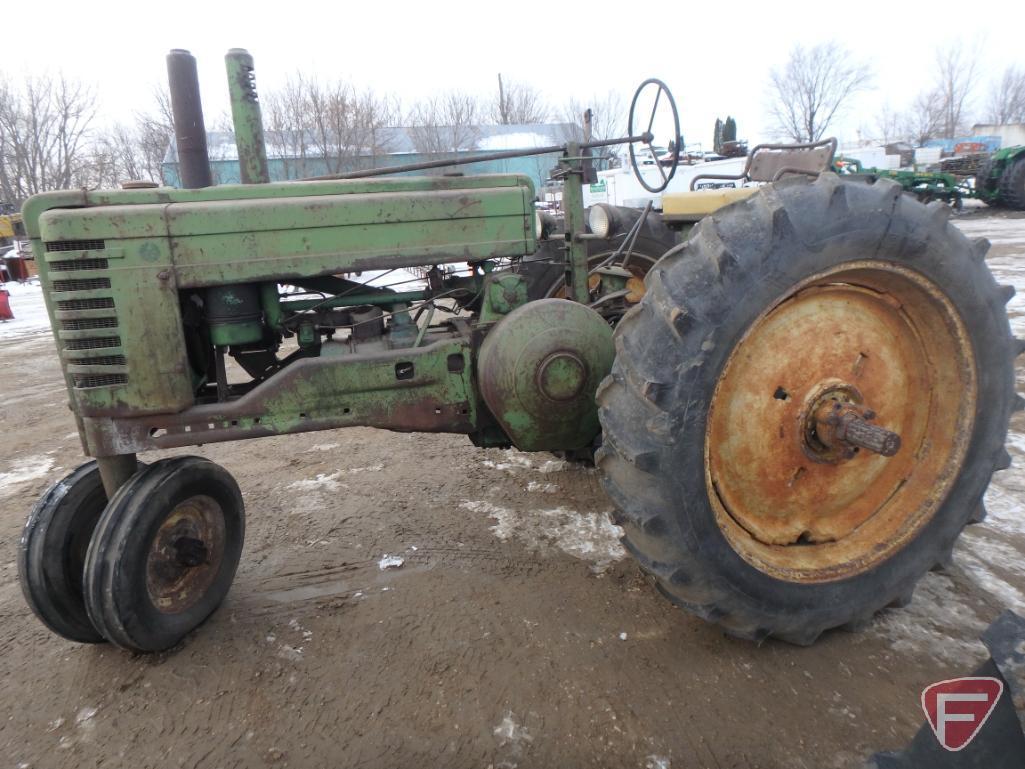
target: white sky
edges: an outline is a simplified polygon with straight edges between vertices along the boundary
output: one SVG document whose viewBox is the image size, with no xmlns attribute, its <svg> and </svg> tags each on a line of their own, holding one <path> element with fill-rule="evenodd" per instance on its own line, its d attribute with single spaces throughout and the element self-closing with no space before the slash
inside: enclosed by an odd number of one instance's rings
<svg viewBox="0 0 1025 769">
<path fill-rule="evenodd" d="M 920 3 L 870 0 L 851 2 L 686 3 L 514 2 L 435 0 L 416 2 L 229 2 L 181 0 L 172 3 L 44 0 L 7 9 L 4 42 L 0 48 L 0 70 L 12 75 L 60 69 L 98 87 L 102 123 L 131 117 L 132 110 L 150 107 L 152 87 L 166 80 L 164 56 L 174 46 L 189 49 L 198 59 L 208 125 L 229 107 L 222 55 L 233 46 L 248 48 L 255 58 L 258 87 L 263 91 L 279 85 L 293 71 L 343 78 L 397 95 L 406 105 L 434 90 L 457 88 L 489 95 L 496 89 L 496 73 L 537 86 L 554 104 L 614 88 L 627 102 L 638 82 L 651 75 L 665 80 L 677 96 L 685 140 L 710 146 L 713 121 L 730 113 L 737 119 L 739 138 L 767 139 L 766 88 L 768 69 L 784 61 L 792 43 L 812 44 L 835 37 L 876 69 L 876 89 L 858 98 L 836 130 L 843 140 L 855 140 L 857 127 L 873 128 L 882 103 L 900 108 L 930 83 L 933 48 L 959 40 L 981 50 L 978 110 L 985 108 L 990 82 L 1012 62 L 1022 63 L 1025 4 L 1020 0 L 998 0 Z"/>
</svg>

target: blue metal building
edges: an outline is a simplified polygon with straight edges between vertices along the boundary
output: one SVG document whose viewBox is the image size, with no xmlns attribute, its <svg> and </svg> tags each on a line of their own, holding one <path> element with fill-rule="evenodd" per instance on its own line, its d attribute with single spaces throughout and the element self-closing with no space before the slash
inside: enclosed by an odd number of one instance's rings
<svg viewBox="0 0 1025 769">
<path fill-rule="evenodd" d="M 571 123 L 467 126 L 456 129 L 446 127 L 434 128 L 387 127 L 379 129 L 360 143 L 374 148 L 346 146 L 344 142 L 321 140 L 310 134 L 300 136 L 290 133 L 267 131 L 266 136 L 269 172 L 272 180 L 277 181 L 370 168 L 377 168 L 456 157 L 463 158 L 500 151 L 530 149 L 581 140 L 582 128 Z M 539 190 L 558 160 L 558 152 L 544 155 L 474 163 L 433 172 L 458 171 L 466 174 L 517 173 L 530 176 Z M 226 132 L 207 132 L 210 164 L 215 184 L 239 183 L 238 157 L 233 134 Z M 162 165 L 163 184 L 176 187 L 181 186 L 178 168 L 177 147 L 171 142 Z M 450 151 L 436 151 L 441 147 L 458 147 Z"/>
</svg>

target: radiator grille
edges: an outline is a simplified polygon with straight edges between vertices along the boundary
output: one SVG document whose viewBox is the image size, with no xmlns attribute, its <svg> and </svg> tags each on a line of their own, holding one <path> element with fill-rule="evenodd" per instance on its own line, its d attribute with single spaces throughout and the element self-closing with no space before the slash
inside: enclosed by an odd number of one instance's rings
<svg viewBox="0 0 1025 769">
<path fill-rule="evenodd" d="M 82 259 L 80 260 L 65 260 L 50 262 L 47 268 L 52 271 L 97 270 L 109 268 L 109 263 L 107 259 Z"/>
<path fill-rule="evenodd" d="M 125 384 L 129 381 L 127 375 L 123 374 L 74 374 L 73 378 L 76 388 L 84 388 L 107 387 Z"/>
<path fill-rule="evenodd" d="M 67 340 L 64 343 L 64 348 L 69 351 L 100 349 L 118 347 L 122 346 L 120 337 L 113 337 L 103 337 Z"/>
<path fill-rule="evenodd" d="M 70 240 L 45 242 L 45 248 L 47 252 L 81 251 L 82 250 L 101 250 L 105 248 L 105 241 L 100 239 L 92 240 Z"/>
<path fill-rule="evenodd" d="M 57 309 L 60 311 L 70 311 L 100 309 L 112 309 L 115 307 L 113 298 L 107 297 L 102 298 L 85 299 L 67 300 L 61 300 L 57 302 Z"/>
<path fill-rule="evenodd" d="M 105 356 L 100 356 L 84 358 L 75 358 L 68 361 L 70 364 L 77 365 L 115 366 L 121 366 L 126 365 L 126 358 L 122 355 L 109 355 Z"/>
<path fill-rule="evenodd" d="M 91 278 L 88 279 L 54 280 L 52 283 L 52 290 L 58 292 L 68 292 L 90 290 L 107 289 L 111 287 L 111 283 L 109 278 Z"/>
<path fill-rule="evenodd" d="M 118 325 L 118 320 L 115 316 L 110 318 L 93 318 L 66 320 L 61 320 L 61 329 L 70 331 L 85 330 L 103 328 L 116 328 Z"/>
<path fill-rule="evenodd" d="M 127 366 L 126 356 L 119 354 L 122 341 L 119 335 L 104 337 L 97 335 L 82 339 L 68 338 L 75 332 L 104 329 L 117 329 L 119 324 L 113 296 L 83 296 L 73 299 L 75 292 L 101 292 L 112 288 L 111 277 L 98 276 L 94 278 L 65 278 L 52 280 L 50 289 L 53 293 L 54 305 L 58 312 L 104 311 L 105 317 L 83 318 L 60 318 L 57 336 L 68 366 L 98 367 L 120 367 L 108 373 L 70 373 L 74 388 L 81 389 L 112 387 L 128 384 L 129 378 L 122 368 Z M 56 274 L 89 270 L 100 272 L 109 269 L 108 259 L 103 258 L 55 260 L 47 265 Z M 104 249 L 104 241 L 59 241 L 46 244 L 47 251 L 78 251 Z"/>
</svg>

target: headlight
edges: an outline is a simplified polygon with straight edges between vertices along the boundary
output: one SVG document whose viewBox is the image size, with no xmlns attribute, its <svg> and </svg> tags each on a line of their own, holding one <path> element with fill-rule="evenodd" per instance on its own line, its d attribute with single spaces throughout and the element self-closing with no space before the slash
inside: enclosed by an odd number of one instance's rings
<svg viewBox="0 0 1025 769">
<path fill-rule="evenodd" d="M 588 225 L 591 232 L 595 235 L 601 238 L 607 238 L 612 233 L 613 225 L 612 217 L 606 207 L 600 204 L 590 207 L 588 215 Z"/>
</svg>

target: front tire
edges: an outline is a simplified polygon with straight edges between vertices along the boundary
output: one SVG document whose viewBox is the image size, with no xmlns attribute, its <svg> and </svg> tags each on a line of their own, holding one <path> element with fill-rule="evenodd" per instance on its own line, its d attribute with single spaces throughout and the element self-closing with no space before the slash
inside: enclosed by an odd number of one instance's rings
<svg viewBox="0 0 1025 769">
<path fill-rule="evenodd" d="M 134 476 L 111 498 L 91 540 L 85 564 L 85 602 L 91 622 L 108 641 L 134 652 L 153 652 L 169 649 L 206 620 L 226 597 L 239 562 L 244 538 L 244 506 L 238 485 L 224 469 L 201 457 L 185 456 L 160 460 Z"/>
<path fill-rule="evenodd" d="M 26 601 L 33 612 L 51 631 L 67 639 L 82 643 L 99 643 L 105 640 L 88 619 L 83 597 L 82 575 L 90 538 L 108 502 L 96 461 L 92 460 L 83 464 L 49 488 L 33 507 L 25 524 L 18 553 L 18 569 L 19 581 Z"/>
<path fill-rule="evenodd" d="M 997 285 L 983 262 L 987 242 L 971 243 L 947 221 L 950 209 L 940 202 L 922 206 L 893 182 L 853 183 L 825 173 L 812 183 L 799 178 L 771 185 L 702 221 L 688 242 L 670 251 L 648 275 L 646 297 L 616 328 L 616 362 L 597 394 L 604 439 L 596 461 L 624 532 L 624 544 L 672 601 L 738 636 L 758 640 L 771 635 L 798 644 L 811 644 L 825 629 L 865 620 L 888 605 L 909 600 L 915 584 L 928 569 L 947 562 L 964 524 L 981 517 L 981 499 L 992 472 L 1010 464 L 1003 445 L 1014 400 L 1013 358 L 1017 349 L 1003 308 L 1014 289 Z M 833 401 L 879 413 L 880 424 L 903 434 L 903 448 L 889 458 L 843 445 L 823 446 L 809 416 Z"/>
</svg>

